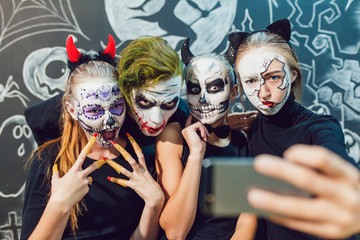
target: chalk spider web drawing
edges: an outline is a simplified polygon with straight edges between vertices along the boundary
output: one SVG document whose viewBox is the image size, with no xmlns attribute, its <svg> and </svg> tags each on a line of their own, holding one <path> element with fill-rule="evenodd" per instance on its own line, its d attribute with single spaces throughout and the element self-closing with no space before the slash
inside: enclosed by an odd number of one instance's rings
<svg viewBox="0 0 360 240">
<path fill-rule="evenodd" d="M 79 34 L 89 41 L 89 39 L 82 31 L 75 17 L 69 0 L 10 0 L 12 1 L 6 0 L 6 2 L 2 1 L 0 4 L 0 53 L 9 46 L 19 41 L 32 36 L 44 33 L 65 31 L 66 32 Z M 8 13 L 3 10 L 10 8 L 4 5 L 8 5 L 11 4 L 12 12 Z"/>
</svg>

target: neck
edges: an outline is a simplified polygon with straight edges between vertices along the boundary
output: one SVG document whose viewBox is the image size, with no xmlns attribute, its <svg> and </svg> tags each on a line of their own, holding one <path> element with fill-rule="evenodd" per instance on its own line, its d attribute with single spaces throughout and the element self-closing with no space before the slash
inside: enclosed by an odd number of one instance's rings
<svg viewBox="0 0 360 240">
<path fill-rule="evenodd" d="M 113 159 L 120 155 L 120 154 L 115 147 L 111 146 L 110 148 L 106 148 L 102 147 L 99 143 L 95 142 L 90 153 L 87 155 L 91 158 L 95 160 L 97 160 L 101 159 L 102 156 L 106 157 L 110 159 Z M 119 144 L 123 147 L 125 148 L 126 146 L 126 140 L 119 137 L 116 141 Z"/>
</svg>

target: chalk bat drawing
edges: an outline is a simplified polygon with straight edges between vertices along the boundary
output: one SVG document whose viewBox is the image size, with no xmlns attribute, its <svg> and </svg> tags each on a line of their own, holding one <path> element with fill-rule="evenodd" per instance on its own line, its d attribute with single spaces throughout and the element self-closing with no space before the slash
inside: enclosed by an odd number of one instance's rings
<svg viewBox="0 0 360 240">
<path fill-rule="evenodd" d="M 137 0 L 129 1 L 105 0 L 105 11 L 110 24 L 117 37 L 121 40 L 121 44 L 127 41 L 132 40 L 142 35 L 147 35 L 160 36 L 167 40 L 171 46 L 178 50 L 182 42 L 186 37 L 190 37 L 191 41 L 191 50 L 196 54 L 203 52 L 211 52 L 221 43 L 231 27 L 235 17 L 238 1 L 234 0 L 200 0 L 196 1 L 186 0 L 175 1 L 155 0 Z M 160 21 L 166 17 L 167 21 Z"/>
</svg>

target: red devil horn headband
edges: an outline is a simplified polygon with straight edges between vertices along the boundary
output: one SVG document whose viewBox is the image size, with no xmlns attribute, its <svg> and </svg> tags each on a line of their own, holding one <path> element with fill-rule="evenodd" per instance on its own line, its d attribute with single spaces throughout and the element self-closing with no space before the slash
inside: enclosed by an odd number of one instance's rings
<svg viewBox="0 0 360 240">
<path fill-rule="evenodd" d="M 116 66 L 115 57 L 115 42 L 112 36 L 110 34 L 108 37 L 108 42 L 107 46 L 105 50 L 101 50 L 96 53 L 95 54 L 90 52 L 88 53 L 80 53 L 78 49 L 76 47 L 73 41 L 73 37 L 71 36 L 67 39 L 66 46 L 67 52 L 69 59 L 67 64 L 70 70 L 70 74 L 76 68 L 80 65 L 83 64 L 87 63 L 90 61 L 101 61 L 106 62 L 114 66 Z"/>
<path fill-rule="evenodd" d="M 70 62 L 78 62 L 82 55 L 78 50 L 75 45 L 73 41 L 73 39 L 71 35 L 67 40 L 66 45 L 67 52 Z"/>
<path fill-rule="evenodd" d="M 112 36 L 109 33 L 108 38 L 108 43 L 106 48 L 103 53 L 106 54 L 110 55 L 113 59 L 115 56 L 115 42 Z"/>
</svg>

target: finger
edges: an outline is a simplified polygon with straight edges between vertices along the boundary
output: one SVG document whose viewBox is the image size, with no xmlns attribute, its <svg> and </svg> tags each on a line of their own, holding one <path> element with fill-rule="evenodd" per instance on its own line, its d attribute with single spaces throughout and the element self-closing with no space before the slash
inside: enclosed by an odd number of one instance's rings
<svg viewBox="0 0 360 240">
<path fill-rule="evenodd" d="M 112 182 L 116 183 L 124 187 L 126 187 L 126 185 L 128 181 L 123 179 L 111 177 L 107 177 L 108 180 Z"/>
<path fill-rule="evenodd" d="M 280 215 L 292 218 L 296 218 L 305 220 L 318 221 L 323 221 L 331 219 L 335 216 L 339 218 L 343 217 L 345 213 L 339 208 L 337 206 L 326 201 L 315 199 L 317 198 L 304 198 L 292 196 L 288 196 L 274 193 L 272 192 L 253 188 L 248 193 L 248 201 L 253 207 L 261 209 L 269 212 L 273 215 Z"/>
<path fill-rule="evenodd" d="M 197 125 L 195 130 L 199 132 L 202 139 L 202 140 L 206 142 L 207 141 L 207 137 L 211 136 L 210 135 L 208 131 L 204 125 L 199 122 Z"/>
<path fill-rule="evenodd" d="M 103 165 L 105 164 L 105 160 L 103 159 L 99 159 L 101 160 L 98 160 L 93 163 L 96 167 L 96 169 L 98 169 Z"/>
<path fill-rule="evenodd" d="M 351 190 L 343 184 L 332 180 L 324 175 L 306 167 L 289 162 L 277 157 L 269 155 L 259 155 L 254 162 L 254 167 L 256 171 L 262 174 L 282 180 L 291 184 L 299 188 L 310 192 L 318 196 L 325 196 L 332 199 L 336 199 L 338 201 L 345 201 L 343 196 L 347 196 Z"/>
<path fill-rule="evenodd" d="M 90 139 L 86 145 L 82 150 L 79 155 L 78 158 L 75 163 L 73 167 L 79 169 L 80 169 L 87 155 L 90 153 L 91 149 L 95 142 L 96 141 L 97 133 L 95 133 Z"/>
<path fill-rule="evenodd" d="M 83 176 L 87 176 L 96 170 L 98 165 L 94 163 L 88 166 L 88 167 L 83 170 L 82 169 Z"/>
<path fill-rule="evenodd" d="M 111 166 L 119 175 L 124 167 L 110 159 L 105 157 L 102 157 L 103 160 L 105 160 L 105 162 Z"/>
<path fill-rule="evenodd" d="M 185 126 L 185 128 L 191 125 L 192 123 L 193 118 L 192 114 L 190 114 L 186 121 Z"/>
<path fill-rule="evenodd" d="M 53 173 L 52 177 L 55 178 L 59 178 L 59 176 L 58 165 L 55 163 L 52 168 L 52 173 Z"/>
<path fill-rule="evenodd" d="M 113 145 L 120 153 L 124 158 L 127 161 L 129 161 L 130 158 L 132 158 L 130 154 L 120 145 L 117 143 L 113 141 L 110 142 L 113 144 Z"/>
<path fill-rule="evenodd" d="M 320 222 L 303 220 L 294 218 L 290 218 L 281 216 L 272 216 L 267 218 L 273 222 L 284 226 L 298 231 L 303 232 L 323 238 L 327 239 L 342 238 L 346 237 L 353 233 L 348 233 L 341 231 L 342 230 L 337 226 L 328 222 Z"/>
<path fill-rule="evenodd" d="M 299 145 L 295 145 L 284 152 L 284 157 L 289 160 L 293 162 L 317 169 L 328 175 L 336 178 L 340 178 L 345 179 L 356 184 L 359 182 L 360 178 L 359 170 L 343 159 L 336 154 L 330 151 L 323 147 L 317 146 Z"/>
<path fill-rule="evenodd" d="M 87 177 L 88 183 L 90 185 L 92 185 L 93 180 L 94 179 L 90 176 Z"/>
<path fill-rule="evenodd" d="M 133 137 L 128 133 L 126 131 L 126 134 L 129 140 L 132 145 L 135 152 L 138 158 L 140 164 L 146 168 L 146 165 L 144 156 L 140 147 Z"/>
</svg>

